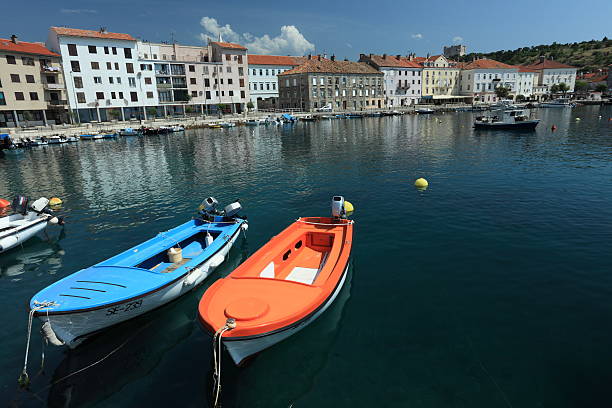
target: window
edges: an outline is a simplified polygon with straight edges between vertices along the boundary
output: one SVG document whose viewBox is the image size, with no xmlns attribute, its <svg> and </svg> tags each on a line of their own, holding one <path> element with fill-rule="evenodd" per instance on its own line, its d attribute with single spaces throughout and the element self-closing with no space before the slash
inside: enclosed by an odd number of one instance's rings
<svg viewBox="0 0 612 408">
<path fill-rule="evenodd" d="M 115 70 L 119 70 L 119 63 L 117 62 L 114 63 Z"/>
<path fill-rule="evenodd" d="M 243 67 L 239 67 L 238 70 L 239 76 L 243 76 L 244 74 L 244 72 Z"/>
<path fill-rule="evenodd" d="M 190 78 L 190 84 L 196 84 L 196 78 Z"/>
<path fill-rule="evenodd" d="M 138 101 L 138 97 L 137 92 L 130 92 L 130 98 L 132 102 L 136 102 Z"/>
<path fill-rule="evenodd" d="M 211 99 L 211 92 L 209 91 L 205 91 L 205 98 L 207 99 Z"/>
<path fill-rule="evenodd" d="M 74 77 L 74 87 L 77 88 L 83 88 L 83 84 L 82 77 Z"/>
<path fill-rule="evenodd" d="M 85 93 L 81 92 L 79 92 L 75 95 L 77 96 L 77 102 L 80 103 L 84 103 L 86 102 L 85 97 Z"/>
<path fill-rule="evenodd" d="M 240 96 L 241 98 L 245 98 L 245 91 L 240 91 Z"/>
<path fill-rule="evenodd" d="M 106 69 L 108 70 L 112 70 L 112 63 L 110 62 L 106 62 Z"/>
<path fill-rule="evenodd" d="M 24 100 L 24 96 L 23 92 L 15 92 L 15 99 L 19 101 L 23 101 Z"/>
<path fill-rule="evenodd" d="M 30 100 L 35 101 L 39 100 L 38 95 L 38 93 L 36 92 L 31 92 L 29 93 L 30 99 Z"/>
<path fill-rule="evenodd" d="M 266 89 L 269 90 L 270 90 L 270 83 L 266 83 Z"/>
<path fill-rule="evenodd" d="M 152 91 L 147 91 L 146 95 L 148 96 L 146 97 L 150 99 L 155 97 L 154 96 L 154 95 Z"/>
<path fill-rule="evenodd" d="M 157 54 L 153 54 L 153 59 L 156 60 L 157 58 Z"/>
<path fill-rule="evenodd" d="M 240 87 L 244 87 L 245 86 L 245 82 L 243 78 L 240 78 L 239 81 L 239 85 Z"/>
<path fill-rule="evenodd" d="M 35 80 L 33 75 L 26 75 L 26 82 L 29 83 L 35 83 Z"/>
<path fill-rule="evenodd" d="M 228 66 L 227 65 L 226 70 L 227 73 L 231 73 L 232 71 L 231 72 L 231 68 L 232 67 Z"/>
<path fill-rule="evenodd" d="M 104 46 L 104 52 L 105 54 L 109 54 L 109 48 L 108 46 Z"/>
<path fill-rule="evenodd" d="M 197 97 L 198 95 L 197 96 L 197 91 L 192 91 L 191 94 L 192 97 Z"/>
<path fill-rule="evenodd" d="M 231 61 L 231 54 L 226 54 L 225 57 L 226 57 L 226 61 Z"/>
<path fill-rule="evenodd" d="M 4 92 L 0 92 L 0 106 L 2 106 L 6 105 L 6 100 L 4 94 Z"/>
<path fill-rule="evenodd" d="M 116 80 L 117 78 L 117 84 L 121 84 L 121 77 L 117 77 Z"/>
<path fill-rule="evenodd" d="M 195 65 L 189 65 L 189 72 L 195 72 Z"/>
<path fill-rule="evenodd" d="M 11 80 L 11 82 L 16 83 L 20 83 L 20 78 L 18 74 L 10 74 Z"/>
<path fill-rule="evenodd" d="M 92 54 L 97 54 L 97 47 L 95 46 L 89 45 L 88 48 L 89 53 Z"/>
<path fill-rule="evenodd" d="M 49 84 L 57 84 L 55 76 L 51 75 L 47 75 L 46 77 L 45 75 L 46 82 Z M 0 85 L 1 87 L 1 83 Z"/>
<path fill-rule="evenodd" d="M 123 93 L 124 92 L 119 92 L 118 95 L 119 99 L 123 99 L 124 98 Z"/>
<path fill-rule="evenodd" d="M 229 78 L 228 81 L 228 85 L 232 85 L 233 83 L 233 79 Z"/>
<path fill-rule="evenodd" d="M 16 60 L 14 56 L 10 55 L 8 55 L 6 56 L 7 64 L 16 64 Z"/>
<path fill-rule="evenodd" d="M 274 83 L 272 84 L 273 90 L 276 90 L 276 83 Z"/>
<path fill-rule="evenodd" d="M 150 85 L 152 84 L 152 78 L 149 77 L 145 77 L 145 84 Z"/>
<path fill-rule="evenodd" d="M 117 55 L 117 51 L 116 47 L 112 47 L 112 53 L 113 55 Z"/>
<path fill-rule="evenodd" d="M 124 54 L 125 58 L 130 59 L 132 58 L 131 48 L 124 48 Z"/>
<path fill-rule="evenodd" d="M 113 77 L 109 77 L 108 80 L 109 80 L 109 84 L 113 84 L 114 83 L 114 79 Z"/>
<path fill-rule="evenodd" d="M 80 67 L 80 65 L 78 61 L 71 61 L 71 66 L 72 72 L 81 72 Z"/>
<path fill-rule="evenodd" d="M 133 63 L 126 63 L 126 68 L 128 73 L 134 73 L 134 70 Z"/>
<path fill-rule="evenodd" d="M 128 80 L 129 86 L 132 87 L 136 87 L 136 83 L 135 78 L 131 77 L 129 77 Z"/>
<path fill-rule="evenodd" d="M 93 61 L 92 60 L 91 65 L 92 70 L 99 70 L 99 62 Z"/>
<path fill-rule="evenodd" d="M 32 66 L 34 66 L 34 59 L 30 57 L 22 57 L 22 61 L 23 65 Z"/>
<path fill-rule="evenodd" d="M 67 45 L 69 56 L 78 56 L 76 44 L 69 44 Z"/>
<path fill-rule="evenodd" d="M 230 98 L 232 96 L 234 96 L 234 92 L 231 90 L 230 89 L 229 94 Z"/>
<path fill-rule="evenodd" d="M 101 84 L 102 82 L 102 81 L 101 77 L 93 77 L 94 83 L 97 84 Z"/>
<path fill-rule="evenodd" d="M 96 99 L 100 100 L 104 99 L 104 92 L 96 92 Z"/>
<path fill-rule="evenodd" d="M 237 58 L 238 63 L 241 64 L 243 63 L 242 55 L 238 55 Z"/>
</svg>

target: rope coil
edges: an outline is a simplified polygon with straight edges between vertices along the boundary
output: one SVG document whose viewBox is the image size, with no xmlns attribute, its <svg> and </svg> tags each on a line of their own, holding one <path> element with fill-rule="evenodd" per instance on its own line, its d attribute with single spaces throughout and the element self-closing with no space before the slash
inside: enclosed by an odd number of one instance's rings
<svg viewBox="0 0 612 408">
<path fill-rule="evenodd" d="M 221 389 L 221 358 L 222 352 L 221 348 L 222 340 L 222 336 L 226 331 L 230 331 L 236 327 L 236 321 L 232 318 L 228 318 L 224 326 L 215 332 L 213 339 L 213 356 L 214 362 L 213 385 L 213 393 L 215 397 L 213 407 L 218 407 L 219 396 Z"/>
</svg>

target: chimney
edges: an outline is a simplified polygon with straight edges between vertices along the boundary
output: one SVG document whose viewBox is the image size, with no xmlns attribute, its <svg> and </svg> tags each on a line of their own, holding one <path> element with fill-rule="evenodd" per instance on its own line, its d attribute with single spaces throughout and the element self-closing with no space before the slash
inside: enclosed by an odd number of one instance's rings
<svg viewBox="0 0 612 408">
<path fill-rule="evenodd" d="M 360 56 L 360 60 L 365 58 L 366 57 L 364 53 L 363 55 L 361 52 Z"/>
<path fill-rule="evenodd" d="M 554 60 L 554 56 L 551 55 L 549 58 L 551 59 L 549 60 Z"/>
<path fill-rule="evenodd" d="M 335 55 L 332 55 L 331 57 L 331 61 L 335 61 Z"/>
<path fill-rule="evenodd" d="M 18 44 L 18 39 L 17 35 L 13 35 L 15 34 L 11 35 L 11 42 L 15 44 Z"/>
<path fill-rule="evenodd" d="M 323 55 L 323 59 L 327 59 L 327 55 L 325 52 Z"/>
<path fill-rule="evenodd" d="M 540 62 L 544 62 L 546 58 L 544 57 L 546 56 L 540 56 L 539 59 Z"/>
<path fill-rule="evenodd" d="M 371 52 L 369 55 L 369 58 L 372 58 L 373 56 L 373 55 Z"/>
<path fill-rule="evenodd" d="M 387 54 L 385 54 L 387 53 L 383 54 L 383 59 L 386 59 L 387 58 Z"/>
<path fill-rule="evenodd" d="M 400 60 L 401 59 L 401 55 L 399 54 L 397 54 L 396 57 L 397 60 Z"/>
<path fill-rule="evenodd" d="M 310 54 L 308 54 L 308 60 L 311 60 L 312 59 L 312 55 Z"/>
<path fill-rule="evenodd" d="M 107 30 L 106 27 L 100 27 L 100 28 L 99 32 L 103 34 L 107 34 Z"/>
<path fill-rule="evenodd" d="M 427 58 L 431 57 L 430 56 L 430 53 L 427 53 Z"/>
<path fill-rule="evenodd" d="M 318 56 L 318 60 L 321 61 L 321 58 L 322 60 L 320 53 Z"/>
</svg>

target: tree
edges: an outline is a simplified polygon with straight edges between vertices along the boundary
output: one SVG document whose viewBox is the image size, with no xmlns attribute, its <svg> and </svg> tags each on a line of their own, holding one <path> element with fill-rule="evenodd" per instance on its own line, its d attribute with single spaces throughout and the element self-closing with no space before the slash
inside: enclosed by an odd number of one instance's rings
<svg viewBox="0 0 612 408">
<path fill-rule="evenodd" d="M 588 86 L 588 84 L 586 81 L 578 80 L 575 84 L 575 90 L 578 91 L 583 91 L 587 90 Z"/>
<path fill-rule="evenodd" d="M 525 100 L 527 98 L 524 95 L 520 94 L 516 96 L 516 102 L 521 102 Z"/>
<path fill-rule="evenodd" d="M 602 93 L 607 91 L 607 86 L 604 84 L 600 84 L 595 87 L 595 91 L 599 92 L 603 92 Z"/>
<path fill-rule="evenodd" d="M 246 105 L 247 109 L 251 110 L 252 109 L 254 108 L 254 105 L 252 101 L 248 101 Z"/>
<path fill-rule="evenodd" d="M 23 113 L 23 117 L 26 123 L 25 127 L 29 126 L 29 122 L 33 119 L 33 116 L 31 112 L 29 111 L 24 111 Z"/>
<path fill-rule="evenodd" d="M 550 88 L 550 92 L 551 94 L 558 93 L 559 91 L 559 86 L 557 84 L 553 84 Z"/>
<path fill-rule="evenodd" d="M 564 83 L 560 83 L 558 86 L 558 91 L 563 93 L 565 95 L 568 90 L 569 92 L 570 87 L 566 84 Z"/>
<path fill-rule="evenodd" d="M 115 109 L 111 109 L 107 111 L 108 116 L 112 119 L 117 119 L 121 116 L 119 112 Z"/>
<path fill-rule="evenodd" d="M 511 90 L 512 89 L 501 86 L 497 86 L 499 87 L 495 88 L 495 92 L 498 98 L 502 99 L 507 98 Z"/>
<path fill-rule="evenodd" d="M 192 106 L 188 106 L 185 108 L 185 112 L 188 113 L 192 113 L 194 112 L 194 108 Z"/>
<path fill-rule="evenodd" d="M 154 107 L 150 107 L 148 108 L 147 109 L 147 114 L 152 117 L 157 116 L 157 109 Z"/>
</svg>

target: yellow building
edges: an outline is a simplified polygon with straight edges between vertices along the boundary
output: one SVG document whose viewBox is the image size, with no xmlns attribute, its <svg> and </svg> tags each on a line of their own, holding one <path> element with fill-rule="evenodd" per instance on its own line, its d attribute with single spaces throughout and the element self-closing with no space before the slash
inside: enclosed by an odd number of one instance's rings
<svg viewBox="0 0 612 408">
<path fill-rule="evenodd" d="M 464 99 L 459 94 L 459 78 L 460 68 L 456 62 L 449 60 L 442 55 L 437 55 L 426 58 L 422 57 L 414 57 L 413 61 L 418 63 L 423 66 L 421 83 L 422 88 L 421 92 L 423 101 L 430 100 L 435 103 L 455 102 Z"/>
</svg>

